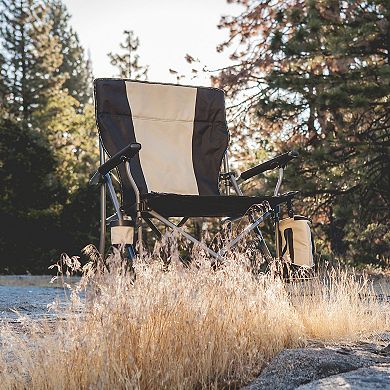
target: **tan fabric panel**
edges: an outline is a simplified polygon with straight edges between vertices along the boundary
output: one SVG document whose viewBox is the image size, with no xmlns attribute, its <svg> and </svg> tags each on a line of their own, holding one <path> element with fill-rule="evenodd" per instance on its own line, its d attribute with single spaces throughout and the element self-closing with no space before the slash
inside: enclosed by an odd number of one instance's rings
<svg viewBox="0 0 390 390">
<path fill-rule="evenodd" d="M 294 263 L 293 264 L 305 267 L 311 267 L 314 265 L 313 260 L 313 252 L 310 227 L 308 220 L 294 220 L 294 218 L 287 218 L 280 221 L 279 229 L 281 234 L 282 242 L 282 249 L 286 245 L 286 241 L 284 235 L 284 230 L 291 228 L 293 232 Z M 287 256 L 289 260 L 291 260 L 289 251 L 287 246 L 287 253 L 283 256 Z"/>
<path fill-rule="evenodd" d="M 129 244 L 133 244 L 133 240 L 134 228 L 129 226 L 114 226 L 116 227 L 111 227 L 111 241 L 112 245 Z"/>
<path fill-rule="evenodd" d="M 185 87 L 181 86 L 157 84 L 126 81 L 126 89 L 133 117 L 142 118 L 162 119 L 171 121 L 176 120 L 193 122 L 194 119 L 197 88 L 193 87 Z"/>
<path fill-rule="evenodd" d="M 149 84 L 133 82 L 126 82 L 126 91 L 132 115 L 136 140 L 141 143 L 142 148 L 139 154 L 141 165 L 149 191 L 167 193 L 198 195 L 198 189 L 192 161 L 192 140 L 197 88 L 154 84 Z"/>
</svg>

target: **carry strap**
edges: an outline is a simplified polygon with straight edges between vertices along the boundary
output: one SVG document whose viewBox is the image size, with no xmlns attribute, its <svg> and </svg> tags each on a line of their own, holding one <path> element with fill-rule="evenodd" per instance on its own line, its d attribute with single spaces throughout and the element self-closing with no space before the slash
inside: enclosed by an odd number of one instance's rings
<svg viewBox="0 0 390 390">
<path fill-rule="evenodd" d="M 288 228 L 284 230 L 285 245 L 282 250 L 282 257 L 286 252 L 288 247 L 291 261 L 293 262 L 294 260 L 294 256 L 293 237 L 293 232 L 292 228 Z"/>
</svg>

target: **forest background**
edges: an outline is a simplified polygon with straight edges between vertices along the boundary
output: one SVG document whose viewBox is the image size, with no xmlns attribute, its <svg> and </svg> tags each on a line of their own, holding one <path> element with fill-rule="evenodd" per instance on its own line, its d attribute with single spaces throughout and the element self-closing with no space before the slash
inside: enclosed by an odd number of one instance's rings
<svg viewBox="0 0 390 390">
<path fill-rule="evenodd" d="M 317 251 L 322 260 L 340 260 L 347 263 L 389 266 L 390 255 L 390 0 L 318 0 L 234 0 L 242 6 L 242 13 L 222 18 L 219 25 L 230 37 L 216 49 L 231 52 L 232 65 L 210 73 L 212 85 L 223 88 L 227 96 L 231 149 L 235 157 L 235 168 L 240 169 L 256 164 L 278 153 L 294 149 L 302 154 L 287 170 L 285 188 L 301 191 L 296 211 L 312 217 Z M 88 186 L 88 179 L 98 164 L 98 148 L 92 96 L 92 67 L 80 42 L 65 5 L 59 0 L 0 0 L 0 194 L 0 273 L 47 273 L 47 267 L 58 259 L 62 251 L 76 256 L 86 244 L 97 243 L 99 232 L 98 190 Z M 146 79 L 147 67 L 141 66 L 137 53 L 139 42 L 134 32 L 128 30 L 119 53 L 110 53 L 109 58 L 118 69 L 117 76 Z M 276 177 L 272 173 L 248 185 L 247 191 L 251 194 L 269 192 Z M 183 53 L 195 73 L 203 66 L 189 54 Z M 170 69 L 179 84 L 181 75 Z"/>
</svg>

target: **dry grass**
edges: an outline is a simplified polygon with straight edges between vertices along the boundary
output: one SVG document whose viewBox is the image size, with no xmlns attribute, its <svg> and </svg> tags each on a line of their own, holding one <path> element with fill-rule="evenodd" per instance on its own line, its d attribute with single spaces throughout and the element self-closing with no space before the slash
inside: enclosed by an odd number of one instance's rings
<svg viewBox="0 0 390 390">
<path fill-rule="evenodd" d="M 120 389 L 124 388 L 159 389 L 189 389 L 234 387 L 249 381 L 261 370 L 262 366 L 284 348 L 303 346 L 308 338 L 332 340 L 353 339 L 389 329 L 389 308 L 371 298 L 366 300 L 361 297 L 372 294 L 372 288 L 367 280 L 346 272 L 333 271 L 308 282 L 285 283 L 271 275 L 254 278 L 248 268 L 246 256 L 237 256 L 216 271 L 211 271 L 208 262 L 199 253 L 190 268 L 185 268 L 174 258 L 168 272 L 164 271 L 161 262 L 147 258 L 137 262 L 137 283 L 132 284 L 130 276 L 117 257 L 109 258 L 109 270 L 87 268 L 79 286 L 73 289 L 72 304 L 65 316 L 51 327 L 45 324 L 27 323 L 27 332 L 17 334 L 4 325 L 1 329 L 0 381 L 3 389 Z M 87 299 L 81 300 L 77 294 L 88 284 Z M 77 261 L 71 267 L 78 267 Z"/>
</svg>

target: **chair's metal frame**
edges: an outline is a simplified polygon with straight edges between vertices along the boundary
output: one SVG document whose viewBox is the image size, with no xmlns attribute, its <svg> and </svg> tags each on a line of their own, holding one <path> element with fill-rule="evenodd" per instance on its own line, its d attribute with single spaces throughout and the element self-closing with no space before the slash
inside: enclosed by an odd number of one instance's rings
<svg viewBox="0 0 390 390">
<path fill-rule="evenodd" d="M 131 173 L 129 161 L 124 159 L 127 175 L 135 194 L 137 207 L 136 210 L 135 229 L 137 232 L 137 247 L 138 253 L 142 253 L 143 249 L 142 232 L 142 221 L 144 220 L 157 237 L 161 238 L 162 234 L 148 216 L 155 218 L 162 223 L 194 244 L 202 248 L 217 261 L 222 261 L 224 255 L 244 237 L 252 231 L 256 233 L 259 239 L 259 249 L 263 257 L 269 261 L 273 258 L 266 244 L 259 226 L 264 221 L 269 218 L 273 218 L 275 225 L 276 259 L 281 257 L 280 239 L 278 234 L 279 230 L 280 206 L 277 206 L 273 209 L 268 208 L 261 216 L 255 217 L 254 213 L 249 211 L 247 215 L 250 223 L 233 239 L 226 244 L 217 252 L 211 249 L 204 243 L 187 233 L 182 227 L 189 218 L 185 217 L 176 225 L 160 214 L 152 210 L 148 210 L 146 217 L 141 209 L 141 199 L 139 190 Z M 113 185 L 110 171 L 102 176 L 100 196 L 100 236 L 99 251 L 103 255 L 105 251 L 106 231 L 106 227 L 109 222 L 113 220 L 118 220 L 120 225 L 126 217 L 122 211 Z M 241 177 L 236 177 L 234 173 L 230 171 L 228 156 L 226 151 L 222 165 L 223 171 L 220 176 L 220 181 L 224 182 L 224 195 L 230 195 L 232 188 L 239 197 L 244 195 L 239 185 L 244 181 Z M 106 211 L 107 188 L 115 210 L 115 214 L 107 218 Z M 279 176 L 274 191 L 274 196 L 278 196 L 283 179 L 284 167 L 279 167 Z M 106 154 L 100 139 L 99 138 L 100 160 L 100 165 L 104 164 L 106 160 Z M 128 248 L 131 259 L 135 257 L 135 248 L 131 246 Z M 289 208 L 289 215 L 292 210 L 290 203 Z"/>
</svg>

